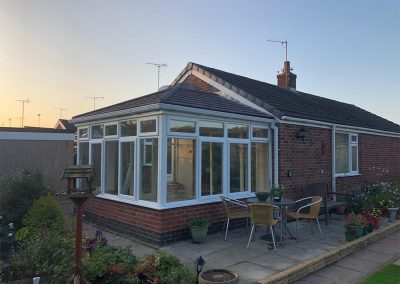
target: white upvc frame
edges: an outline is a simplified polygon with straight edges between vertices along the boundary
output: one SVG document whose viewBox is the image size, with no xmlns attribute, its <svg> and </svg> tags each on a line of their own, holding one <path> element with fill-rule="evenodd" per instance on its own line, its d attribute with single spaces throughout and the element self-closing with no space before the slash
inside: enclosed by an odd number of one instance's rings
<svg viewBox="0 0 400 284">
<path fill-rule="evenodd" d="M 120 164 L 120 145 L 119 140 L 114 138 L 110 139 L 106 139 L 105 138 L 102 144 L 102 157 L 101 161 L 102 165 L 102 184 L 101 182 L 102 193 L 106 196 L 118 196 L 119 194 L 119 190 L 120 182 L 119 184 Z M 106 161 L 105 157 L 106 151 L 106 143 L 109 142 L 117 142 L 118 151 L 117 152 L 118 161 L 117 166 L 118 176 L 117 180 L 118 182 L 117 189 L 117 193 L 115 194 L 106 193 L 105 191 L 106 187 Z"/>
<path fill-rule="evenodd" d="M 142 117 L 137 119 L 137 136 L 156 136 L 158 135 L 158 131 L 159 125 L 158 116 L 149 116 L 147 117 Z M 141 125 L 141 123 L 147 121 L 152 121 L 150 120 L 155 120 L 156 125 L 156 129 L 155 132 L 142 132 Z"/>
<path fill-rule="evenodd" d="M 89 125 L 89 130 L 90 128 L 89 135 L 89 140 L 94 141 L 92 140 L 97 140 L 101 141 L 104 140 L 105 134 L 105 132 L 104 123 L 100 122 L 102 123 L 97 123 Z M 93 138 L 93 132 L 92 128 L 95 126 L 99 126 L 97 125 L 103 126 L 103 135 L 104 136 L 100 137 Z"/>
<path fill-rule="evenodd" d="M 118 172 L 118 195 L 122 198 L 132 200 L 136 200 L 137 194 L 137 174 L 137 137 L 135 136 L 130 136 L 128 137 L 121 137 L 119 140 L 119 151 Z M 133 173 L 133 195 L 129 195 L 123 194 L 121 193 L 123 177 L 122 168 L 122 146 L 120 146 L 124 143 L 133 143 L 134 150 L 133 170 L 132 175 Z"/>
<path fill-rule="evenodd" d="M 127 119 L 119 120 L 118 123 L 118 135 L 120 138 L 121 139 L 135 137 L 137 137 L 139 133 L 139 129 L 138 119 L 136 118 L 130 118 L 132 119 Z M 122 128 L 121 124 L 124 122 L 129 122 L 131 121 L 135 121 L 136 123 L 136 135 L 128 136 L 122 136 Z"/>
<path fill-rule="evenodd" d="M 119 122 L 117 121 L 113 122 L 104 123 L 103 126 L 104 130 L 102 131 L 104 132 L 103 135 L 105 139 L 118 138 L 119 136 Z M 106 132 L 106 128 L 110 126 L 116 126 L 116 132 L 118 132 L 114 135 L 107 135 Z"/>
<path fill-rule="evenodd" d="M 100 155 L 101 155 L 100 177 L 100 188 L 101 194 L 104 194 L 104 164 L 103 157 L 105 156 L 104 149 L 104 140 L 102 139 L 96 139 L 94 140 L 90 140 L 89 143 L 89 164 L 93 165 L 92 148 L 94 143 L 95 144 L 99 144 L 101 147 Z M 98 176 L 100 174 L 96 172 L 96 176 Z"/>
<path fill-rule="evenodd" d="M 335 170 L 335 177 L 339 177 L 354 176 L 359 175 L 359 143 L 358 134 L 356 133 L 350 132 L 336 131 L 335 134 L 343 134 L 348 136 L 348 161 L 349 171 L 346 173 L 336 173 L 336 167 Z M 352 170 L 352 152 L 353 152 L 352 148 L 354 145 L 357 149 L 356 154 L 357 152 L 357 170 L 355 171 Z M 334 151 L 335 155 L 334 158 L 336 162 L 336 144 L 335 142 L 335 147 Z M 356 141 L 354 142 L 352 141 L 352 137 L 356 137 Z M 336 142 L 336 137 L 335 136 L 335 140 Z"/>
<path fill-rule="evenodd" d="M 90 136 L 90 127 L 88 126 L 84 126 L 86 127 L 78 127 L 78 135 L 77 139 L 79 140 L 83 140 L 88 141 Z M 87 136 L 85 137 L 80 137 L 80 131 L 83 130 L 86 129 L 87 131 Z"/>
<path fill-rule="evenodd" d="M 243 198 L 248 196 L 251 192 L 250 188 L 251 166 L 251 156 L 250 147 L 251 149 L 250 139 L 246 139 L 228 138 L 227 147 L 227 166 L 228 170 L 227 175 L 227 190 L 226 194 L 228 197 L 237 198 Z M 244 191 L 238 192 L 231 192 L 230 189 L 231 188 L 230 181 L 230 163 L 231 159 L 230 154 L 230 150 L 231 144 L 238 144 L 247 145 L 247 185 Z"/>
<path fill-rule="evenodd" d="M 270 139 L 271 135 L 270 127 L 268 126 L 263 125 L 251 124 L 250 129 L 250 136 L 249 136 L 252 141 L 265 141 Z M 253 129 L 255 128 L 266 129 L 268 133 L 268 137 L 254 137 L 253 134 Z"/>
<path fill-rule="evenodd" d="M 167 130 L 167 135 L 171 136 L 175 135 L 183 137 L 197 137 L 199 134 L 199 120 L 195 118 L 184 117 L 178 116 L 173 116 L 169 115 L 168 117 Z M 193 133 L 178 132 L 174 132 L 170 130 L 170 121 L 172 120 L 176 121 L 193 122 L 195 125 L 195 132 Z"/>
</svg>

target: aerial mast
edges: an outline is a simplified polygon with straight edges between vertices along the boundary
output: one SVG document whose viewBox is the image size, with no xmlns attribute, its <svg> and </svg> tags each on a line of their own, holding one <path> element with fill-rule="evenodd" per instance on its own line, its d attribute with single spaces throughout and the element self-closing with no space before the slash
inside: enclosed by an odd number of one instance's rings
<svg viewBox="0 0 400 284">
<path fill-rule="evenodd" d="M 25 104 L 29 104 L 30 102 L 29 98 L 28 98 L 24 100 L 23 99 L 21 100 L 15 100 L 17 101 L 21 103 L 22 103 L 22 109 L 21 124 L 21 128 L 25 127 L 24 126 L 24 108 Z"/>
<path fill-rule="evenodd" d="M 145 64 L 152 65 L 158 68 L 158 86 L 157 91 L 159 91 L 160 85 L 159 87 L 160 75 L 160 68 L 162 67 L 166 68 L 168 65 L 164 63 L 165 64 L 159 63 L 147 63 Z"/>
<path fill-rule="evenodd" d="M 97 109 L 96 108 L 96 100 L 99 99 L 104 99 L 104 97 L 98 96 L 88 96 L 90 97 L 86 97 L 84 98 L 92 99 L 93 101 L 93 110 Z"/>
</svg>

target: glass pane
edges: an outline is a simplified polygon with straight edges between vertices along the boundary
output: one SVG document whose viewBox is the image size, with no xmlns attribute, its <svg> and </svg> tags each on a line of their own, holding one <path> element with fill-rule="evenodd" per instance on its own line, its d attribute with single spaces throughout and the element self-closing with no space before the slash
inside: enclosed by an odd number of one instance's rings
<svg viewBox="0 0 400 284">
<path fill-rule="evenodd" d="M 199 127 L 200 131 L 200 136 L 219 137 L 223 137 L 224 135 L 223 123 L 217 122 L 204 121 L 200 121 Z"/>
<path fill-rule="evenodd" d="M 157 193 L 158 171 L 158 138 L 151 138 L 149 139 L 141 139 L 140 142 L 140 178 L 139 182 L 140 186 L 140 199 L 148 201 L 157 202 Z"/>
<path fill-rule="evenodd" d="M 357 160 L 358 152 L 358 147 L 356 146 L 352 146 L 352 171 L 358 171 L 358 158 Z"/>
<path fill-rule="evenodd" d="M 128 142 L 122 142 L 121 145 L 121 188 L 120 193 L 125 195 L 129 195 L 134 196 L 134 155 L 135 143 L 132 141 Z"/>
<path fill-rule="evenodd" d="M 93 181 L 92 185 L 97 189 L 95 190 L 101 191 L 101 153 L 102 145 L 101 143 L 97 143 L 95 144 L 91 144 L 91 164 L 94 168 L 95 170 L 96 176 Z"/>
<path fill-rule="evenodd" d="M 113 136 L 117 135 L 117 125 L 108 125 L 106 126 L 105 127 L 105 135 L 108 136 Z"/>
<path fill-rule="evenodd" d="M 230 144 L 230 192 L 240 192 L 247 191 L 248 185 L 247 187 L 248 181 L 248 163 L 247 144 Z"/>
<path fill-rule="evenodd" d="M 223 143 L 203 142 L 201 150 L 201 194 L 203 196 L 220 194 L 222 193 L 223 163 L 222 165 L 223 157 Z"/>
<path fill-rule="evenodd" d="M 79 138 L 88 138 L 88 128 L 82 128 L 80 129 L 79 130 Z"/>
<path fill-rule="evenodd" d="M 171 164 L 171 177 L 167 185 L 167 202 L 173 202 L 177 201 L 190 200 L 195 198 L 195 166 L 196 140 L 190 139 L 180 139 L 168 138 L 168 148 L 171 154 L 168 158 L 171 160 L 167 163 Z"/>
<path fill-rule="evenodd" d="M 264 143 L 252 143 L 251 146 L 251 192 L 269 192 L 269 169 L 268 165 L 269 157 L 269 149 L 268 144 Z"/>
<path fill-rule="evenodd" d="M 248 126 L 246 125 L 232 124 L 228 124 L 228 137 L 231 138 L 248 138 Z"/>
<path fill-rule="evenodd" d="M 356 135 L 351 135 L 351 142 L 357 142 L 358 138 Z"/>
<path fill-rule="evenodd" d="M 136 120 L 132 120 L 128 121 L 125 121 L 121 122 L 121 135 L 122 137 L 131 136 L 136 136 L 137 134 L 137 124 Z"/>
<path fill-rule="evenodd" d="M 104 159 L 105 165 L 105 193 L 117 195 L 118 193 L 118 141 L 106 141 L 105 144 L 105 161 Z"/>
<path fill-rule="evenodd" d="M 89 143 L 87 142 L 82 142 L 78 144 L 79 148 L 79 154 L 78 161 L 78 165 L 85 165 L 89 164 Z"/>
<path fill-rule="evenodd" d="M 91 137 L 92 139 L 101 138 L 103 137 L 103 130 L 104 126 L 102 124 L 100 125 L 95 125 L 91 127 L 92 136 Z"/>
<path fill-rule="evenodd" d="M 140 124 L 141 133 L 154 132 L 156 132 L 156 120 L 148 120 L 146 121 L 141 121 Z"/>
<path fill-rule="evenodd" d="M 343 173 L 348 173 L 349 171 L 349 136 L 346 134 L 337 134 L 339 133 L 335 134 L 336 139 L 335 156 L 336 170 L 336 174 Z"/>
<path fill-rule="evenodd" d="M 252 132 L 253 132 L 252 134 L 254 138 L 268 138 L 268 129 L 264 128 L 260 128 L 254 127 Z"/>
<path fill-rule="evenodd" d="M 196 127 L 195 122 L 189 121 L 170 120 L 169 123 L 170 131 L 172 132 L 191 133 L 195 133 L 196 131 Z"/>
</svg>

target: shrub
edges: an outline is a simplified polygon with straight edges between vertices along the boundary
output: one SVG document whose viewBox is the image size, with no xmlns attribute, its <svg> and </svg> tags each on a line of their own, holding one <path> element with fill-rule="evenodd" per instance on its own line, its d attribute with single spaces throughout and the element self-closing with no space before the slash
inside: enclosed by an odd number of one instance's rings
<svg viewBox="0 0 400 284">
<path fill-rule="evenodd" d="M 191 227 L 203 227 L 208 225 L 209 223 L 209 221 L 205 219 L 193 219 L 188 221 L 188 225 Z"/>
<path fill-rule="evenodd" d="M 192 272 L 188 268 L 182 264 L 180 262 L 177 258 L 169 254 L 164 251 L 157 251 L 156 254 L 154 266 L 160 283 L 171 284 L 185 284 L 196 283 L 196 278 Z"/>
<path fill-rule="evenodd" d="M 29 210 L 27 214 L 23 220 L 24 227 L 17 232 L 16 239 L 21 240 L 27 238 L 33 235 L 36 235 L 37 231 L 45 233 L 49 231 L 56 233 L 57 232 L 62 232 L 65 224 L 64 216 L 57 202 L 50 196 L 43 196 L 33 202 L 33 206 Z"/>
<path fill-rule="evenodd" d="M 36 171 L 22 171 L 14 176 L 5 178 L 0 181 L 0 215 L 3 216 L 5 223 L 13 222 L 16 229 L 22 228 L 22 221 L 28 210 L 32 205 L 33 200 L 47 193 L 47 189 L 43 183 L 41 174 Z"/>
<path fill-rule="evenodd" d="M 129 283 L 136 280 L 136 276 L 134 274 L 135 266 L 137 262 L 136 258 L 132 253 L 129 248 L 123 249 L 107 245 L 105 246 L 96 246 L 91 253 L 86 253 L 82 261 L 82 273 L 87 280 L 94 282 L 101 279 L 102 283 Z"/>
</svg>

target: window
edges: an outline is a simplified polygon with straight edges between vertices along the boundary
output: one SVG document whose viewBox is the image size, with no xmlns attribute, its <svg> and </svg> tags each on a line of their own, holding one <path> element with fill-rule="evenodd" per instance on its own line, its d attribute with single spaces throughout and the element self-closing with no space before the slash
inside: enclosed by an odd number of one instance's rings
<svg viewBox="0 0 400 284">
<path fill-rule="evenodd" d="M 113 125 L 106 125 L 105 128 L 105 136 L 117 136 L 117 125 L 115 124 Z"/>
<path fill-rule="evenodd" d="M 91 166 L 92 164 L 95 170 L 96 176 L 93 181 L 92 185 L 97 189 L 95 190 L 101 191 L 101 171 L 102 165 L 101 167 L 102 149 L 102 144 L 100 143 L 95 143 L 91 144 Z"/>
<path fill-rule="evenodd" d="M 209 142 L 203 142 L 201 145 L 201 195 L 204 196 L 210 195 L 221 194 L 223 189 L 223 143 Z"/>
<path fill-rule="evenodd" d="M 91 137 L 92 139 L 96 139 L 103 138 L 103 136 L 104 132 L 103 134 L 104 125 L 100 124 L 102 125 L 95 125 L 91 127 Z"/>
<path fill-rule="evenodd" d="M 134 163 L 135 153 L 135 142 L 130 141 L 128 142 L 121 142 L 120 151 L 121 151 L 120 158 L 120 167 L 121 171 L 120 175 L 121 185 L 120 194 L 134 196 L 134 169 L 135 161 Z"/>
<path fill-rule="evenodd" d="M 105 187 L 104 193 L 116 195 L 118 194 L 118 143 L 117 139 L 112 141 L 105 141 L 105 161 L 104 159 L 105 166 L 105 170 L 104 174 L 105 178 Z"/>
<path fill-rule="evenodd" d="M 149 139 L 140 139 L 140 155 L 142 158 L 139 166 L 140 174 L 139 172 L 140 199 L 146 201 L 157 202 L 157 194 L 158 172 L 158 138 L 151 138 Z M 145 165 L 144 161 L 149 162 Z M 146 156 L 148 158 L 143 158 Z"/>
<path fill-rule="evenodd" d="M 228 124 L 228 138 L 240 138 L 247 139 L 248 137 L 248 127 L 247 125 L 233 124 Z"/>
<path fill-rule="evenodd" d="M 268 164 L 269 158 L 269 145 L 266 143 L 251 143 L 251 192 L 269 191 L 269 168 Z"/>
<path fill-rule="evenodd" d="M 230 172 L 229 176 L 230 180 L 230 193 L 247 191 L 248 187 L 248 144 L 235 144 L 231 143 L 229 149 L 230 147 Z"/>
<path fill-rule="evenodd" d="M 252 137 L 255 138 L 264 138 L 264 139 L 268 138 L 268 128 L 254 127 L 252 129 Z"/>
<path fill-rule="evenodd" d="M 218 122 L 204 121 L 200 121 L 199 129 L 200 131 L 200 136 L 217 137 L 223 137 L 224 135 L 224 130 L 223 123 Z"/>
<path fill-rule="evenodd" d="M 78 145 L 79 149 L 78 164 L 79 165 L 85 165 L 89 164 L 89 143 L 87 142 L 80 142 Z"/>
<path fill-rule="evenodd" d="M 336 174 L 343 174 L 358 173 L 358 135 L 339 133 L 335 133 L 335 159 L 336 169 L 335 167 Z"/>
<path fill-rule="evenodd" d="M 78 137 L 81 139 L 87 139 L 88 137 L 88 128 L 80 128 L 79 131 Z"/>
<path fill-rule="evenodd" d="M 171 153 L 168 157 L 169 161 L 166 163 L 171 165 L 170 174 L 171 176 L 167 185 L 167 202 L 174 202 L 194 199 L 196 195 L 195 191 L 196 187 L 195 185 L 196 153 L 196 140 L 183 138 L 168 138 L 168 152 Z"/>
<path fill-rule="evenodd" d="M 136 120 L 130 120 L 128 121 L 122 121 L 121 124 L 121 137 L 132 136 L 136 136 L 137 134 L 137 124 Z"/>
<path fill-rule="evenodd" d="M 154 118 L 153 120 L 149 120 L 141 121 L 140 124 L 140 132 L 143 133 L 155 133 L 156 131 L 156 121 Z"/>
<path fill-rule="evenodd" d="M 196 123 L 192 121 L 171 120 L 170 120 L 169 123 L 170 132 L 189 133 L 196 133 Z"/>
</svg>

